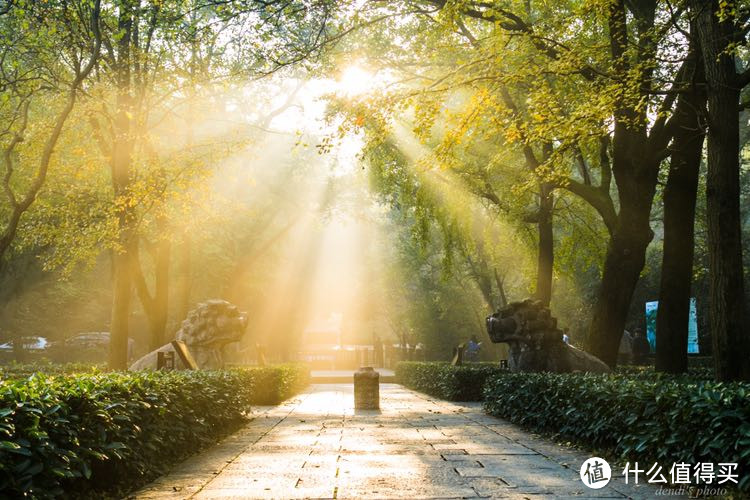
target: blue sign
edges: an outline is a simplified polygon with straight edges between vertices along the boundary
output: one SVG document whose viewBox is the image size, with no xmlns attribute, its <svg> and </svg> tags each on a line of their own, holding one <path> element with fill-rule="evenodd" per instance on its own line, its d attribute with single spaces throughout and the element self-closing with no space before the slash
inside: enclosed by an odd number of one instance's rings
<svg viewBox="0 0 750 500">
<path fill-rule="evenodd" d="M 688 323 L 688 338 L 687 353 L 699 353 L 698 336 L 697 322 L 696 303 L 695 298 L 691 298 L 690 303 Z M 645 303 L 646 325 L 646 332 L 648 341 L 652 352 L 655 352 L 656 338 L 656 320 L 658 308 L 658 301 L 654 301 Z"/>
<path fill-rule="evenodd" d="M 699 351 L 697 321 L 696 302 L 695 298 L 691 298 L 690 301 L 689 317 L 688 330 L 688 339 L 687 352 L 695 354 L 699 353 Z"/>
</svg>

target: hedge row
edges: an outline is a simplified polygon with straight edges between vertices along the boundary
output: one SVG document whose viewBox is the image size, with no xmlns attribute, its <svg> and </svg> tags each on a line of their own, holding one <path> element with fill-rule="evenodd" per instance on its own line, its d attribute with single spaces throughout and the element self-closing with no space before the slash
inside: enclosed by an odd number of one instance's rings
<svg viewBox="0 0 750 500">
<path fill-rule="evenodd" d="M 489 413 L 538 431 L 552 432 L 578 442 L 591 449 L 599 450 L 634 461 L 659 463 L 668 467 L 674 462 L 699 463 L 738 463 L 742 489 L 750 489 L 750 384 L 724 384 L 689 376 L 673 377 L 655 374 L 620 375 L 524 373 L 496 376 L 486 382 L 484 408 Z"/>
<path fill-rule="evenodd" d="M 28 379 L 0 381 L 0 492 L 9 497 L 29 496 L 38 498 L 96 496 L 98 492 L 120 493 L 165 471 L 168 466 L 234 430 L 245 421 L 250 405 L 278 403 L 306 384 L 307 370 L 296 365 L 255 369 L 238 369 L 223 371 L 123 372 L 64 375 L 35 374 Z"/>
<path fill-rule="evenodd" d="M 689 367 L 687 373 L 680 375 L 672 375 L 656 372 L 653 366 L 619 365 L 615 369 L 614 374 L 620 376 L 624 376 L 630 379 L 659 380 L 666 378 L 675 381 L 687 383 L 692 383 L 700 381 L 709 381 L 714 380 L 714 370 L 710 367 Z"/>
<path fill-rule="evenodd" d="M 0 379 L 11 379 L 26 378 L 35 373 L 43 373 L 47 375 L 80 374 L 89 374 L 100 373 L 106 370 L 106 364 L 80 363 L 54 363 L 46 359 L 44 360 L 27 363 L 20 363 L 15 361 L 5 364 L 0 365 Z"/>
<path fill-rule="evenodd" d="M 507 372 L 494 363 L 469 363 L 455 367 L 446 362 L 401 362 L 396 366 L 395 373 L 398 383 L 415 390 L 443 399 L 453 401 L 482 401 L 482 391 L 486 381 L 489 377 Z"/>
<path fill-rule="evenodd" d="M 310 371 L 306 366 L 295 364 L 285 364 L 247 369 L 253 374 L 254 387 L 251 397 L 252 405 L 276 405 L 300 392 L 310 384 Z"/>
</svg>

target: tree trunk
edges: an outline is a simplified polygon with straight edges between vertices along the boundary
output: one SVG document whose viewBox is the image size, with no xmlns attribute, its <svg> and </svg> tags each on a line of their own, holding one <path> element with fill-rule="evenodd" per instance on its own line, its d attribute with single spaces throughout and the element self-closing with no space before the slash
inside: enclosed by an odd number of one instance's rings
<svg viewBox="0 0 750 500">
<path fill-rule="evenodd" d="M 166 326 L 168 317 L 169 293 L 169 272 L 170 266 L 171 244 L 170 240 L 165 239 L 158 244 L 155 277 L 155 288 L 154 297 L 155 313 L 151 323 L 153 349 L 160 347 L 166 342 Z"/>
<path fill-rule="evenodd" d="M 590 352 L 612 367 L 616 365 L 618 350 L 635 287 L 645 264 L 646 250 L 654 235 L 650 227 L 650 215 L 660 164 L 658 152 L 666 146 L 666 134 L 655 133 L 652 126 L 650 137 L 647 131 L 648 118 L 643 107 L 623 92 L 617 99 L 614 115 L 615 122 L 612 143 L 612 171 L 617 187 L 620 206 L 607 249 L 600 286 L 587 341 Z M 653 56 L 654 46 L 651 38 L 656 6 L 655 2 L 646 2 L 635 17 L 634 42 L 629 40 L 625 0 L 616 0 L 610 5 L 609 22 L 609 36 L 615 72 L 624 78 L 632 68 L 628 53 L 630 42 L 637 46 L 639 63 L 648 63 Z M 638 82 L 639 92 L 648 93 L 651 71 L 645 65 Z"/>
<path fill-rule="evenodd" d="M 110 327 L 109 368 L 115 370 L 123 370 L 127 368 L 128 362 L 128 346 L 131 291 L 131 281 L 129 265 L 129 258 L 127 253 L 116 251 L 113 255 L 113 266 L 114 270 L 113 283 L 113 302 Z"/>
<path fill-rule="evenodd" d="M 119 227 L 118 242 L 120 248 L 115 251 L 113 259 L 114 272 L 113 287 L 113 301 L 110 336 L 109 368 L 115 370 L 127 369 L 130 304 L 132 287 L 131 272 L 131 258 L 134 248 L 133 229 L 133 214 L 129 198 L 131 175 L 130 168 L 132 149 L 131 125 L 132 109 L 132 98 L 130 94 L 130 48 L 132 25 L 132 5 L 130 1 L 122 1 L 117 25 L 122 35 L 118 42 L 118 58 L 116 70 L 118 90 L 114 123 L 114 141 L 111 160 L 111 171 Z"/>
<path fill-rule="evenodd" d="M 546 305 L 549 305 L 551 299 L 552 287 L 554 252 L 553 225 L 553 206 L 554 202 L 553 191 L 553 186 L 548 183 L 540 183 L 540 193 L 538 231 L 539 241 L 537 271 L 536 298 L 541 301 Z"/>
<path fill-rule="evenodd" d="M 590 352 L 612 367 L 616 366 L 617 354 L 635 287 L 645 264 L 646 250 L 654 235 L 650 227 L 650 215 L 658 173 L 658 162 L 654 160 L 642 131 L 629 129 L 625 123 L 618 123 L 615 127 L 613 142 L 612 163 L 620 199 L 620 210 L 607 249 L 600 286 L 587 341 Z"/>
<path fill-rule="evenodd" d="M 131 270 L 136 290 L 149 324 L 149 350 L 154 351 L 165 344 L 166 328 L 169 310 L 169 285 L 171 250 L 171 236 L 167 222 L 163 216 L 157 217 L 158 241 L 147 246 L 149 254 L 154 264 L 154 278 L 153 295 L 150 291 L 141 263 L 140 245 L 136 244 L 132 253 Z"/>
<path fill-rule="evenodd" d="M 176 298 L 176 318 L 179 323 L 186 318 L 191 306 L 190 302 L 192 283 L 192 238 L 188 231 L 186 231 L 181 242 L 178 247 L 178 257 L 179 269 L 177 273 Z"/>
<path fill-rule="evenodd" d="M 166 238 L 157 243 L 152 255 L 154 262 L 154 291 L 152 296 L 149 290 L 139 259 L 139 252 L 133 252 L 132 270 L 138 295 L 149 324 L 150 335 L 149 340 L 149 350 L 155 350 L 164 345 L 166 341 L 166 326 L 168 317 L 169 295 L 169 277 L 171 246 L 171 241 Z"/>
<path fill-rule="evenodd" d="M 504 286 L 504 279 L 501 278 L 497 270 L 497 268 L 493 268 L 493 271 L 498 290 L 499 298 L 499 307 L 505 307 L 508 303 L 508 301 Z"/>
<path fill-rule="evenodd" d="M 687 338 L 693 266 L 694 242 L 694 220 L 697 189 L 704 135 L 693 128 L 685 138 L 686 131 L 679 131 L 674 142 L 675 151 L 672 156 L 668 180 L 664 196 L 664 229 L 663 256 L 656 333 L 656 370 L 671 373 L 684 373 L 687 369 Z"/>
<path fill-rule="evenodd" d="M 687 371 L 687 345 L 694 248 L 694 225 L 697 190 L 705 131 L 703 120 L 706 104 L 703 63 L 694 47 L 691 56 L 695 61 L 686 73 L 691 76 L 686 82 L 698 82 L 690 90 L 680 95 L 675 113 L 677 124 L 674 134 L 669 174 L 664 195 L 664 229 L 663 256 L 656 333 L 656 370 L 670 373 L 683 373 Z"/>
<path fill-rule="evenodd" d="M 12 340 L 13 354 L 13 358 L 15 362 L 20 363 L 24 363 L 26 360 L 26 352 L 22 337 L 17 336 Z"/>
<path fill-rule="evenodd" d="M 750 381 L 746 333 L 739 197 L 739 150 L 737 105 L 740 93 L 731 89 L 709 93 L 709 123 L 722 126 L 709 128 L 708 137 L 707 214 L 709 248 L 709 282 L 710 318 L 714 357 L 717 378 L 724 381 L 744 379 Z"/>
<path fill-rule="evenodd" d="M 612 367 L 616 364 L 618 350 L 634 291 L 644 265 L 646 249 L 654 234 L 648 225 L 650 202 L 647 207 L 639 206 L 630 219 L 631 227 L 619 229 L 613 234 L 607 249 L 601 282 L 589 332 L 588 345 L 590 352 Z M 642 221 L 646 221 L 645 228 Z"/>
<path fill-rule="evenodd" d="M 493 287 L 492 278 L 487 262 L 482 254 L 481 247 L 481 243 L 478 246 L 478 256 L 474 258 L 471 254 L 471 250 L 466 249 L 462 249 L 469 267 L 470 272 L 483 297 L 488 309 L 492 311 L 496 310 L 498 306 L 499 298 L 495 295 Z"/>
<path fill-rule="evenodd" d="M 736 35 L 732 19 L 719 20 L 718 13 L 719 5 L 717 1 L 706 2 L 694 0 L 692 5 L 696 12 L 696 19 L 701 45 L 708 88 L 707 179 L 707 224 L 708 228 L 710 320 L 716 378 L 721 381 L 750 380 L 750 364 L 748 354 L 746 307 L 744 294 L 739 193 L 740 189 L 739 168 L 739 99 L 742 85 L 736 71 L 734 56 L 726 49 Z"/>
</svg>

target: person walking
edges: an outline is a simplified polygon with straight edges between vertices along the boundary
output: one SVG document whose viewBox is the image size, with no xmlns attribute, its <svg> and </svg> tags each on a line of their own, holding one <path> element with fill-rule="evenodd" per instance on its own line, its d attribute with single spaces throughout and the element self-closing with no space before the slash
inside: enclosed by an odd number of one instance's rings
<svg viewBox="0 0 750 500">
<path fill-rule="evenodd" d="M 478 342 L 477 336 L 473 335 L 466 345 L 465 352 L 465 356 L 467 361 L 471 362 L 475 362 L 479 361 L 479 352 L 481 348 L 481 342 Z"/>
</svg>

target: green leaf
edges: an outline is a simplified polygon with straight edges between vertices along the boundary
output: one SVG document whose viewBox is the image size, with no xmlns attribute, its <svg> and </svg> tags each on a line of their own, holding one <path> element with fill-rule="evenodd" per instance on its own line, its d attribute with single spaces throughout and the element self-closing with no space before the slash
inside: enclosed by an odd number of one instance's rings
<svg viewBox="0 0 750 500">
<path fill-rule="evenodd" d="M 14 442 L 8 441 L 0 441 L 0 449 L 14 453 L 27 456 L 31 456 L 32 454 L 30 450 Z"/>
</svg>

